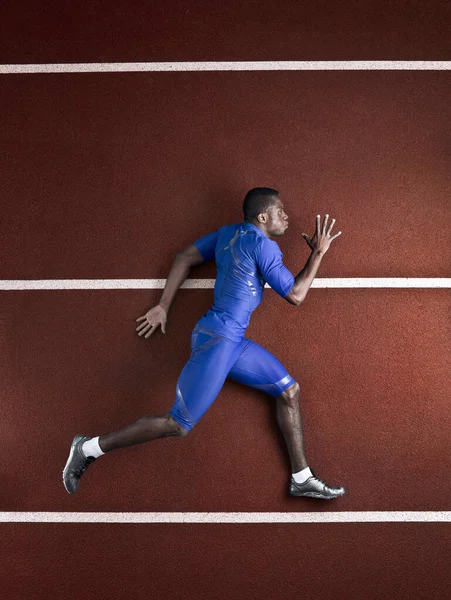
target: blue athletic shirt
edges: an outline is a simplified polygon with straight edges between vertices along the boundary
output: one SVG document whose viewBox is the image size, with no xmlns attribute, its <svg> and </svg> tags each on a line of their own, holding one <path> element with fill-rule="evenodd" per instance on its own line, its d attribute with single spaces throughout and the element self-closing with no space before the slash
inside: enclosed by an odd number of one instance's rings
<svg viewBox="0 0 451 600">
<path fill-rule="evenodd" d="M 269 238 L 256 226 L 246 221 L 236 224 L 226 225 L 194 242 L 194 244 L 206 261 L 215 258 L 218 272 L 214 288 L 214 305 L 196 324 L 221 335 L 234 342 L 239 342 L 243 337 L 253 311 L 258 307 L 262 300 L 265 282 L 283 298 L 288 294 L 294 283 L 294 276 L 285 266 L 282 261 L 282 253 L 277 243 Z"/>
</svg>

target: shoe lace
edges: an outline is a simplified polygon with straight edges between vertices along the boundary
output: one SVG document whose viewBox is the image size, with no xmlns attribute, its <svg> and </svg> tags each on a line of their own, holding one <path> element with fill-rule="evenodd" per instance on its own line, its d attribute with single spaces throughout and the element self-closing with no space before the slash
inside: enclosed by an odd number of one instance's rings
<svg viewBox="0 0 451 600">
<path fill-rule="evenodd" d="M 316 476 L 313 470 L 314 469 L 311 469 L 312 475 L 312 479 L 313 479 L 320 484 L 324 486 L 324 488 L 325 490 L 328 486 L 320 479 Z"/>
<path fill-rule="evenodd" d="M 77 477 L 81 476 L 89 465 L 97 459 L 93 457 L 86 457 L 85 461 L 79 468 L 74 470 L 73 472 Z"/>
<path fill-rule="evenodd" d="M 313 475 L 312 478 L 313 479 L 319 484 L 323 487 L 323 491 L 325 491 L 329 489 L 329 486 L 324 482 L 317 477 Z"/>
</svg>

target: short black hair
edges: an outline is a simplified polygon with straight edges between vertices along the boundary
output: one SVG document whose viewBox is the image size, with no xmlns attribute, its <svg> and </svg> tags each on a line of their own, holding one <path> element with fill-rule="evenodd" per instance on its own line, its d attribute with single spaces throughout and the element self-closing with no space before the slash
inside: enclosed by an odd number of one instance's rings
<svg viewBox="0 0 451 600">
<path fill-rule="evenodd" d="M 258 214 L 266 212 L 268 208 L 273 205 L 272 197 L 279 196 L 279 191 L 266 187 L 256 187 L 247 192 L 243 202 L 244 221 L 249 221 L 256 218 Z"/>
</svg>

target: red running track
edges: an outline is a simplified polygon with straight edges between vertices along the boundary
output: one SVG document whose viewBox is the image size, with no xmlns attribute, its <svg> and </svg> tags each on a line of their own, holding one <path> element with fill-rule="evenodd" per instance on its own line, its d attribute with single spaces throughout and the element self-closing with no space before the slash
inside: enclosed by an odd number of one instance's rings
<svg viewBox="0 0 451 600">
<path fill-rule="evenodd" d="M 449 60 L 451 55 L 449 39 L 450 4 L 445 0 L 422 2 L 415 0 L 368 1 L 359 3 L 344 0 L 312 0 L 308 2 L 261 0 L 242 0 L 232 3 L 220 3 L 209 0 L 185 0 L 182 4 L 176 0 L 145 2 L 141 0 L 132 0 L 126 4 L 117 0 L 100 0 L 94 3 L 69 6 L 56 0 L 48 0 L 45 5 L 22 0 L 13 3 L 5 2 L 0 9 L 0 21 L 3 25 L 3 34 L 0 38 L 0 56 L 3 63 L 125 62 L 144 61 L 261 60 Z"/>
<path fill-rule="evenodd" d="M 0 496 L 1 510 L 50 511 L 241 511 L 318 510 L 449 510 L 450 455 L 446 450 L 450 428 L 447 316 L 449 290 L 311 290 L 300 308 L 294 308 L 268 289 L 263 303 L 255 313 L 246 334 L 277 356 L 301 385 L 307 454 L 319 474 L 348 488 L 348 495 L 326 506 L 287 497 L 289 467 L 283 443 L 275 423 L 274 401 L 263 393 L 228 380 L 215 402 L 187 438 L 162 440 L 120 451 L 102 458 L 86 473 L 75 496 L 69 496 L 61 486 L 61 472 L 74 433 L 98 435 L 132 422 L 143 415 L 168 411 L 175 399 L 175 382 L 189 355 L 189 337 L 195 322 L 211 304 L 212 290 L 181 290 L 170 310 L 166 336 L 159 331 L 146 341 L 137 336 L 135 318 L 158 301 L 161 291 L 55 291 L 3 292 L 2 336 L 3 416 L 0 428 L 3 460 L 9 467 Z"/>
<path fill-rule="evenodd" d="M 2 117 L 5 151 L 0 173 L 3 181 L 2 243 L 8 250 L 0 265 L 1 279 L 94 278 L 165 278 L 175 254 L 196 238 L 225 224 L 242 220 L 241 203 L 248 188 L 264 184 L 279 189 L 290 217 L 290 227 L 280 242 L 287 266 L 297 273 L 307 258 L 308 248 L 300 233 L 314 231 L 316 215 L 328 213 L 337 219 L 336 230 L 344 232 L 321 266 L 320 277 L 446 277 L 449 271 L 451 237 L 449 226 L 449 133 L 445 127 L 451 123 L 451 89 L 448 72 L 337 72 L 162 73 L 15 75 L 2 78 L 1 99 L 6 109 Z M 214 264 L 199 268 L 197 276 L 215 277 Z"/>
<path fill-rule="evenodd" d="M 245 600 L 300 597 L 318 600 L 328 600 L 332 597 L 372 600 L 444 600 L 449 597 L 449 559 L 442 549 L 451 544 L 450 528 L 444 529 L 442 524 L 403 524 L 307 525 L 197 525 L 149 525 L 11 524 L 2 526 L 0 541 L 2 580 L 8 584 L 9 598 L 28 600 L 43 598 L 54 600 L 74 596 L 93 599 L 136 600 L 160 599 Z"/>
<path fill-rule="evenodd" d="M 343 232 L 321 265 L 320 277 L 445 277 L 449 271 L 449 136 L 451 89 L 447 72 L 278 72 L 270 73 L 168 73 L 11 76 L 1 77 L 2 178 L 1 279 L 82 278 L 166 278 L 174 254 L 188 243 L 223 224 L 241 219 L 240 202 L 249 187 L 268 184 L 281 190 L 292 224 L 280 243 L 287 266 L 297 273 L 308 255 L 300 232 L 312 230 L 316 213 L 330 212 Z M 191 326 L 211 305 L 212 291 L 182 290 L 171 309 L 167 333 L 144 341 L 135 335 L 135 319 L 160 298 L 160 291 L 1 292 L 0 363 L 2 390 L 0 511 L 253 511 L 450 510 L 448 290 L 313 290 L 297 310 L 268 290 L 246 333 L 279 357 L 301 384 L 308 456 L 321 477 L 347 486 L 347 496 L 327 505 L 287 497 L 288 465 L 269 397 L 229 381 L 190 437 L 119 451 L 93 465 L 73 498 L 62 488 L 61 471 L 72 435 L 79 431 L 98 434 L 150 412 L 166 410 L 174 399 L 175 381 L 188 356 Z M 321 600 L 334 595 L 351 600 L 449 600 L 450 524 L 352 523 L 287 525 L 153 525 L 5 524 L 0 525 L 0 585 L 7 600 L 59 599 L 75 594 L 86 599 L 194 598 L 240 600 L 301 597 Z M 0 9 L 0 59 L 2 63 L 213 60 L 448 60 L 450 55 L 448 26 L 449 4 L 394 0 L 389 4 L 243 2 L 222 6 L 191 0 L 185 3 L 111 3 L 67 8 L 61 3 L 3 5 Z M 192 271 L 196 277 L 215 277 L 212 263 Z"/>
</svg>

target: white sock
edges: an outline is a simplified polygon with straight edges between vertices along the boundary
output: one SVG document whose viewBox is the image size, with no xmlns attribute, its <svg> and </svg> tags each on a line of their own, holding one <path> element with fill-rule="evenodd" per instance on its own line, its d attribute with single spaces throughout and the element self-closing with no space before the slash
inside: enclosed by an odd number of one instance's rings
<svg viewBox="0 0 451 600">
<path fill-rule="evenodd" d="M 104 454 L 99 445 L 99 437 L 96 437 L 86 441 L 82 445 L 82 449 L 81 447 L 83 453 L 86 457 L 90 456 L 96 458 Z"/>
<path fill-rule="evenodd" d="M 312 476 L 312 473 L 309 467 L 307 467 L 296 473 L 293 473 L 292 476 L 295 481 L 295 482 L 300 484 L 305 482 L 308 478 Z"/>
</svg>

